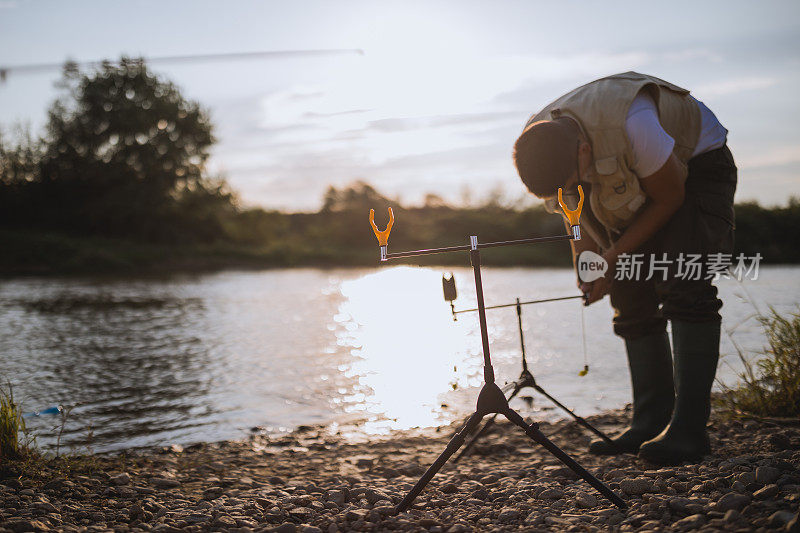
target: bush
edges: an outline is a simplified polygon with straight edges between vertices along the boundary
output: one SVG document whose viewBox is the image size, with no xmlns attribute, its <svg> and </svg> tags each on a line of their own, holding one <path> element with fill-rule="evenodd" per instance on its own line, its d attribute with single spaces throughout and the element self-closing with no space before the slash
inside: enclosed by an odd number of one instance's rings
<svg viewBox="0 0 800 533">
<path fill-rule="evenodd" d="M 780 315 L 773 309 L 771 315 L 760 319 L 764 327 L 769 346 L 763 357 L 754 364 L 739 353 L 745 367 L 740 376 L 742 383 L 738 388 L 725 390 L 723 400 L 734 413 L 761 416 L 795 417 L 800 415 L 800 314 L 793 314 L 788 318 Z"/>
</svg>

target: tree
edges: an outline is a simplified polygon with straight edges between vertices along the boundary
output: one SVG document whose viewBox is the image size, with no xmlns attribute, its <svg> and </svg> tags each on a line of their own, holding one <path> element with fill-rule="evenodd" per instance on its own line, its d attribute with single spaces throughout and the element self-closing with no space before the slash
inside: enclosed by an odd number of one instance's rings
<svg viewBox="0 0 800 533">
<path fill-rule="evenodd" d="M 385 208 L 392 204 L 392 201 L 382 195 L 369 184 L 359 180 L 349 185 L 342 189 L 337 189 L 333 186 L 329 186 L 323 198 L 322 212 L 341 211 L 356 211 L 361 212 L 371 209 Z"/>
<path fill-rule="evenodd" d="M 204 168 L 214 139 L 208 114 L 195 102 L 186 100 L 175 85 L 151 73 L 142 59 L 123 58 L 119 64 L 105 63 L 95 72 L 83 74 L 72 68 L 65 68 L 63 83 L 68 92 L 66 97 L 55 102 L 50 110 L 40 174 L 44 215 L 51 224 L 83 233 L 118 235 L 156 240 L 170 240 L 165 222 L 173 222 L 183 197 L 191 193 L 190 205 L 197 205 L 197 195 L 206 192 L 231 204 L 232 198 L 221 193 L 223 188 L 209 182 Z"/>
<path fill-rule="evenodd" d="M 30 210 L 30 186 L 38 180 L 41 159 L 44 148 L 40 140 L 33 138 L 27 130 L 21 130 L 18 134 L 16 144 L 9 144 L 0 136 L 0 223 L 7 225 L 12 225 L 24 218 Z"/>
</svg>

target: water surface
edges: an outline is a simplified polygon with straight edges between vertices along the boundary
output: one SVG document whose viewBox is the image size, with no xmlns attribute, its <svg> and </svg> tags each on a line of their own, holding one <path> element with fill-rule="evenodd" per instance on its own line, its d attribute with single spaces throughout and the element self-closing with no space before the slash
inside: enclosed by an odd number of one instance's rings
<svg viewBox="0 0 800 533">
<path fill-rule="evenodd" d="M 285 432 L 299 425 L 320 423 L 357 424 L 362 432 L 377 433 L 396 428 L 443 425 L 472 411 L 482 377 L 481 346 L 476 313 L 462 314 L 455 323 L 441 295 L 441 269 L 402 267 L 374 269 L 321 270 L 302 269 L 184 275 L 161 279 L 21 279 L 0 282 L 0 375 L 10 380 L 26 412 L 61 404 L 72 408 L 63 430 L 62 445 L 85 447 L 100 451 L 140 446 L 240 438 L 256 427 L 265 432 Z M 579 378 L 584 362 L 580 302 L 575 300 L 524 307 L 523 318 L 528 362 L 542 387 L 584 416 L 629 402 L 630 388 L 622 341 L 611 334 L 611 311 L 606 300 L 585 309 L 586 339 L 590 373 Z M 799 267 L 762 268 L 759 279 L 741 285 L 733 280 L 720 280 L 725 324 L 741 348 L 754 352 L 765 343 L 752 301 L 764 312 L 769 304 L 782 311 L 796 310 L 800 298 Z M 484 268 L 483 277 L 487 305 L 578 294 L 570 270 Z M 498 383 L 515 379 L 520 373 L 520 347 L 515 310 L 511 308 L 489 312 L 488 322 Z M 40 445 L 53 446 L 60 416 L 28 419 Z M 454 269 L 459 292 L 456 308 L 476 306 L 471 269 Z M 511 405 L 526 415 L 550 419 L 563 416 L 543 399 L 534 396 L 533 405 L 518 399 Z M 739 365 L 730 337 L 723 338 L 723 359 L 718 377 L 730 384 Z"/>
</svg>

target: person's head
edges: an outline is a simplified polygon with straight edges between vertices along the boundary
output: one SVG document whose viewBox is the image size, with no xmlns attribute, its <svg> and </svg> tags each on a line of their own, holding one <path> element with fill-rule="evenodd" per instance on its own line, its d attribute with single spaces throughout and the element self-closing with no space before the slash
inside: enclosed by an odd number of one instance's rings
<svg viewBox="0 0 800 533">
<path fill-rule="evenodd" d="M 513 153 L 514 163 L 522 180 L 530 191 L 539 198 L 554 197 L 560 187 L 568 189 L 577 185 L 579 178 L 589 167 L 591 160 L 591 147 L 583 136 L 577 123 L 568 117 L 560 117 L 553 120 L 539 121 L 529 125 L 515 142 Z"/>
</svg>

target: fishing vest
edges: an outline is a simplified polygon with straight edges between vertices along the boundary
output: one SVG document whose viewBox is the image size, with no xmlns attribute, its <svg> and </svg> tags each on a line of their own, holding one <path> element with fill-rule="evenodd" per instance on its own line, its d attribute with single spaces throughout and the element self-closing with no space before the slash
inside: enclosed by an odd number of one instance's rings
<svg viewBox="0 0 800 533">
<path fill-rule="evenodd" d="M 592 147 L 594 172 L 590 179 L 589 209 L 582 221 L 589 233 L 603 248 L 607 248 L 631 222 L 646 202 L 646 196 L 640 186 L 638 177 L 631 169 L 633 158 L 631 145 L 626 130 L 627 113 L 634 99 L 644 89 L 654 98 L 662 127 L 675 141 L 673 152 L 681 164 L 684 181 L 688 173 L 687 161 L 691 158 L 699 137 L 701 128 L 701 115 L 696 101 L 689 96 L 689 91 L 655 77 L 633 72 L 626 72 L 597 80 L 580 87 L 561 97 L 530 118 L 525 127 L 542 120 L 549 120 L 566 116 L 576 121 Z M 546 207 L 551 213 L 559 210 L 555 198 L 546 200 Z M 565 198 L 567 205 L 578 203 L 576 198 Z"/>
</svg>

